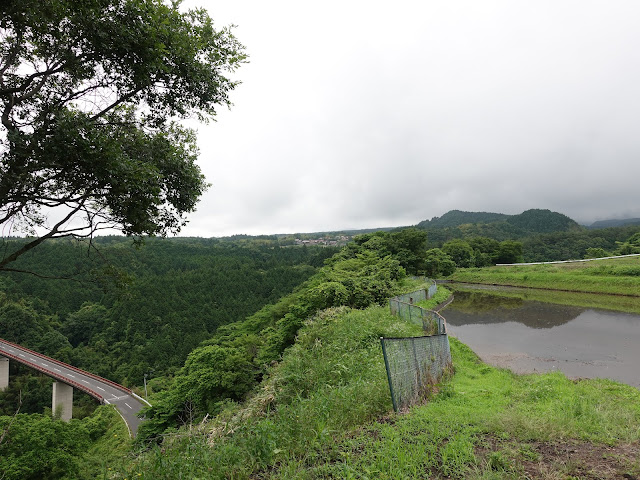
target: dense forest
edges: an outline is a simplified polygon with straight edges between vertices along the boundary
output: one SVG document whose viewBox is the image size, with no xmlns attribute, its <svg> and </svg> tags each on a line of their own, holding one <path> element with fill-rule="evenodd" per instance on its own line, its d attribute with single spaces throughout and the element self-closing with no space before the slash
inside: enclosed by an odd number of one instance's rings
<svg viewBox="0 0 640 480">
<path fill-rule="evenodd" d="M 280 248 L 276 241 L 257 240 L 254 244 L 187 238 L 165 239 L 148 239 L 138 248 L 124 237 L 97 238 L 91 246 L 84 242 L 60 240 L 43 244 L 17 261 L 14 268 L 35 274 L 8 272 L 0 277 L 0 337 L 20 344 L 128 386 L 141 385 L 145 376 L 158 381 L 176 371 L 195 347 L 214 333 L 219 326 L 245 318 L 266 304 L 275 302 L 313 274 L 336 249 L 316 247 Z M 0 412 L 6 414 L 13 411 L 12 401 L 23 390 L 23 412 L 37 412 L 50 402 L 49 379 L 29 374 L 28 370 L 13 364 L 11 388 L 0 399 Z"/>
<path fill-rule="evenodd" d="M 391 233 L 380 232 L 360 236 L 326 262 L 325 266 L 290 294 L 241 321 L 220 327 L 212 337 L 190 353 L 183 367 L 176 375 L 170 388 L 154 398 L 153 407 L 146 412 L 147 420 L 139 430 L 140 439 L 158 438 L 168 428 L 218 413 L 228 401 L 240 401 L 255 388 L 274 362 L 279 361 L 284 350 L 293 344 L 297 333 L 307 319 L 319 311 L 332 307 L 345 306 L 355 308 L 364 308 L 373 304 L 383 304 L 398 291 L 398 282 L 408 274 L 418 273 L 426 248 L 426 234 L 413 228 Z"/>
<path fill-rule="evenodd" d="M 123 383 L 140 388 L 144 374 L 152 374 L 149 384 L 153 407 L 146 412 L 147 419 L 137 438 L 159 440 L 166 431 L 218 412 L 227 402 L 243 400 L 295 339 L 298 330 L 312 314 L 330 307 L 364 308 L 372 304 L 380 304 L 399 291 L 401 280 L 417 269 L 426 248 L 426 233 L 415 230 L 365 235 L 337 253 L 332 248 L 284 247 L 260 239 L 259 246 L 214 240 L 186 239 L 163 240 L 151 239 L 140 249 L 132 248 L 125 238 L 106 238 L 96 245 L 101 254 L 96 259 L 84 243 L 56 241 L 25 256 L 15 268 L 37 272 L 38 276 L 21 273 L 3 274 L 0 313 L 0 336 Z M 15 441 L 0 443 L 10 478 L 63 478 L 81 471 L 80 464 L 89 460 L 79 452 L 83 445 L 102 445 L 111 426 L 102 407 L 93 412 L 82 395 L 75 410 L 87 418 L 65 425 L 51 421 L 49 380 L 12 365 L 10 389 L 0 394 L 4 417 L 0 416 L 0 430 L 6 429 Z M 57 436 L 82 439 L 77 447 L 48 441 Z M 17 441 L 38 431 L 44 443 L 29 445 Z M 24 458 L 34 455 L 48 460 L 31 464 Z M 22 400 L 16 422 L 9 417 Z M 41 278 L 41 276 L 70 276 L 68 280 Z M 36 413 L 30 421 L 26 413 Z"/>
</svg>

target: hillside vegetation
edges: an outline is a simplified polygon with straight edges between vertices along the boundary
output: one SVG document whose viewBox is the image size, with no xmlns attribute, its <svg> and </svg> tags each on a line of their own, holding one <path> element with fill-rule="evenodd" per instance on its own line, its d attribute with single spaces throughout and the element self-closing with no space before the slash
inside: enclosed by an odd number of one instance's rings
<svg viewBox="0 0 640 480">
<path fill-rule="evenodd" d="M 603 220 L 594 222 L 586 228 L 598 229 L 623 226 L 630 225 L 640 225 L 640 218 L 630 218 L 628 219 L 621 219 Z"/>
<path fill-rule="evenodd" d="M 533 209 L 517 215 L 508 215 L 496 213 L 451 211 L 442 216 L 421 222 L 415 227 L 426 231 L 428 235 L 428 247 L 433 248 L 440 248 L 452 241 L 465 241 L 475 250 L 479 250 L 481 260 L 478 266 L 485 266 L 498 259 L 497 247 L 489 244 L 493 242 L 516 241 L 522 244 L 520 261 L 533 262 L 575 259 L 580 259 L 589 256 L 606 256 L 618 250 L 621 244 L 640 231 L 640 225 L 619 225 L 609 228 L 590 228 L 582 227 L 565 215 L 547 210 Z M 457 265 L 465 267 L 470 265 Z"/>
<path fill-rule="evenodd" d="M 450 211 L 441 217 L 437 217 L 418 223 L 415 227 L 429 231 L 432 240 L 445 240 L 451 238 L 457 238 L 473 236 L 486 236 L 500 241 L 510 239 L 522 238 L 537 234 L 572 231 L 578 231 L 584 229 L 573 220 L 565 215 L 548 210 L 532 209 L 517 215 L 512 215 L 484 212 L 465 212 L 457 210 Z"/>
<path fill-rule="evenodd" d="M 84 452 L 71 448 L 63 455 L 64 444 L 34 442 L 28 451 L 48 461 L 34 462 L 30 471 L 28 457 L 8 456 L 19 442 L 0 441 L 0 456 L 6 455 L 6 480 L 21 478 L 195 479 L 316 478 L 590 478 L 631 478 L 640 475 L 640 394 L 637 389 L 609 381 L 570 381 L 560 374 L 518 376 L 483 364 L 465 345 L 451 339 L 454 374 L 437 386 L 427 402 L 402 415 L 393 414 L 379 336 L 421 335 L 420 329 L 389 314 L 388 297 L 420 288 L 422 282 L 407 276 L 423 269 L 434 257 L 424 230 L 411 229 L 362 235 L 328 260 L 287 294 L 238 320 L 218 326 L 187 355 L 180 366 L 152 379 L 149 386 L 151 404 L 135 444 L 123 439 L 108 421 L 91 431 L 92 422 L 106 414 L 102 407 L 82 420 L 72 420 L 68 429 L 78 429 Z M 23 415 L 13 428 L 10 417 L 0 417 L 0 430 L 7 429 L 7 438 L 34 439 L 39 427 L 52 430 L 41 417 Z M 246 261 L 269 261 L 268 249 L 234 248 L 232 244 L 220 248 L 231 265 L 242 268 Z M 603 264 L 602 277 L 617 277 L 624 283 L 636 279 L 635 267 Z M 301 248 L 274 253 L 290 259 L 312 253 Z M 57 331 L 72 315 L 62 321 L 45 316 L 52 331 Z M 508 251 L 519 242 L 497 242 L 486 245 Z M 449 292 L 440 286 L 431 306 L 449 297 Z M 20 305 L 15 292 L 4 294 L 7 305 Z M 181 270 L 174 265 L 165 273 L 180 278 Z M 32 300 L 24 308 L 49 308 Z M 459 243 L 449 250 L 453 253 L 467 250 Z M 485 269 L 461 269 L 456 273 L 485 271 Z M 171 350 L 171 345 L 158 349 L 160 355 Z M 28 334 L 15 322 L 11 329 Z M 583 278 L 597 278 L 595 270 Z M 205 253 L 197 262 L 207 262 Z M 9 401 L 6 391 L 0 398 Z"/>
<path fill-rule="evenodd" d="M 273 362 L 279 361 L 283 352 L 294 343 L 299 330 L 307 319 L 324 309 L 334 307 L 365 308 L 373 304 L 385 304 L 388 298 L 405 288 L 406 272 L 415 273 L 425 249 L 426 235 L 410 229 L 400 232 L 363 235 L 330 259 L 315 275 L 295 289 L 292 293 L 243 320 L 220 327 L 213 336 L 189 354 L 183 367 L 176 375 L 169 389 L 152 398 L 153 407 L 146 412 L 147 420 L 139 430 L 141 438 L 152 438 L 161 434 L 167 428 L 220 412 L 227 401 L 240 401 L 257 386 Z"/>
<path fill-rule="evenodd" d="M 402 415 L 393 414 L 378 336 L 385 335 L 419 335 L 420 331 L 390 315 L 387 306 L 357 310 L 343 307 L 325 310 L 303 322 L 295 345 L 285 351 L 281 360 L 270 368 L 262 383 L 245 402 L 228 404 L 213 420 L 188 425 L 176 433 L 165 435 L 163 444 L 141 452 L 135 462 L 122 464 L 118 478 L 166 479 L 183 478 L 240 479 L 256 478 L 317 479 L 477 478 L 482 479 L 557 478 L 632 478 L 640 473 L 640 392 L 634 388 L 605 380 L 570 381 L 560 373 L 521 376 L 483 364 L 469 348 L 454 339 L 450 339 L 455 372 L 426 403 Z M 449 293 L 440 288 L 439 294 L 446 297 Z"/>
<path fill-rule="evenodd" d="M 145 453 L 122 476 L 148 478 L 248 478 L 253 475 L 262 475 L 278 465 L 289 464 L 285 469 L 295 476 L 297 468 L 324 463 L 334 454 L 323 450 L 332 450 L 335 437 L 390 413 L 391 403 L 379 337 L 384 336 L 416 336 L 422 334 L 421 328 L 393 316 L 386 305 L 356 309 L 348 307 L 335 307 L 323 310 L 305 320 L 299 330 L 295 344 L 285 351 L 280 361 L 270 366 L 262 382 L 244 403 L 227 403 L 213 420 L 189 426 L 174 435 L 166 435 L 162 446 Z M 430 302 L 431 308 L 451 294 L 443 288 Z M 404 286 L 411 291 L 421 285 L 411 281 Z M 183 457 L 187 452 L 194 457 L 192 462 L 184 462 Z"/>
<path fill-rule="evenodd" d="M 182 366 L 189 353 L 203 341 L 211 337 L 220 326 L 246 318 L 267 304 L 274 303 L 312 275 L 337 250 L 329 248 L 279 248 L 276 242 L 239 245 L 223 241 L 195 239 L 150 239 L 139 249 L 132 247 L 130 240 L 120 237 L 108 237 L 97 240 L 98 254 L 83 242 L 59 241 L 44 244 L 21 258 L 16 267 L 44 276 L 71 277 L 46 279 L 23 273 L 3 274 L 0 278 L 0 337 L 12 341 L 128 386 L 142 386 L 145 374 L 158 389 Z M 21 412 L 38 413 L 51 402 L 50 380 L 12 363 L 11 382 L 8 390 L 0 398 L 0 414 L 12 414 L 20 391 L 24 399 Z M 77 396 L 77 402 L 85 402 L 88 409 L 93 403 L 82 396 Z M 81 415 L 82 407 L 75 410 Z"/>
<path fill-rule="evenodd" d="M 109 472 L 110 466 L 125 459 L 130 447 L 128 430 L 115 408 L 108 406 L 99 406 L 92 415 L 81 420 L 73 419 L 68 423 L 54 418 L 50 409 L 38 414 L 20 414 L 13 416 L 0 416 L 0 477 L 4 480 L 92 479 Z"/>
<path fill-rule="evenodd" d="M 299 329 L 307 319 L 328 308 L 339 307 L 362 309 L 374 304 L 386 303 L 387 299 L 411 285 L 405 272 L 415 273 L 415 264 L 424 252 L 426 235 L 408 231 L 362 238 L 325 262 L 325 266 L 288 294 L 241 320 L 218 326 L 215 331 L 186 357 L 181 368 L 172 375 L 173 371 L 155 372 L 148 386 L 153 407 L 146 412 L 147 420 L 139 431 L 138 439 L 164 442 L 169 434 L 177 428 L 184 428 L 203 419 L 220 413 L 232 403 L 245 401 L 255 390 L 273 365 L 281 360 L 283 352 L 294 344 Z M 252 289 L 251 279 L 257 275 L 264 278 L 265 268 L 255 268 L 272 255 L 277 256 L 272 266 L 283 265 L 277 259 L 322 258 L 329 250 L 311 250 L 303 248 L 238 248 L 233 244 L 200 247 L 197 241 L 186 245 L 203 252 L 202 258 L 192 255 L 176 260 L 167 258 L 167 265 L 179 260 L 185 272 L 199 274 L 197 263 L 224 265 L 226 260 L 240 272 L 224 271 L 231 280 L 241 273 L 244 263 L 254 261 L 254 273 L 247 264 L 247 288 Z M 38 304 L 37 299 L 18 300 L 16 292 L 3 296 L 8 312 L 2 324 L 10 335 L 25 335 L 28 341 L 41 342 L 41 333 L 54 332 L 58 337 L 67 320 L 55 322 L 55 316 L 41 315 L 36 308 L 47 309 L 47 303 Z M 129 336 L 133 326 L 145 323 L 130 322 L 119 329 L 105 329 L 105 324 L 96 324 L 96 317 L 86 315 L 84 329 L 95 329 L 97 336 L 107 332 L 141 340 L 130 346 L 135 354 L 141 352 L 148 343 L 142 335 Z M 164 302 L 165 309 L 169 308 L 165 298 L 143 295 L 143 288 L 136 297 L 129 298 L 126 292 L 135 286 L 136 278 L 124 285 L 124 295 L 115 297 L 113 305 L 139 298 L 136 308 L 154 308 L 151 301 Z M 31 375 L 13 375 L 11 385 L 29 384 L 34 377 L 44 403 L 39 406 L 40 412 L 50 399 L 49 383 Z M 122 364 L 139 369 L 141 380 L 145 365 L 127 362 L 129 353 L 122 349 L 122 344 L 111 344 L 104 341 L 105 353 L 113 352 L 113 360 L 117 361 L 117 351 L 122 353 Z M 0 395 L 0 401 L 4 402 L 7 414 L 12 414 L 19 402 L 20 392 L 11 387 Z M 151 360 L 163 362 L 175 349 L 170 341 L 160 345 Z M 189 330 L 192 324 L 203 321 L 203 317 L 187 318 L 179 317 L 180 307 L 175 315 L 183 325 L 176 325 L 176 333 Z M 187 298 L 197 308 L 203 308 L 202 299 L 217 300 L 216 292 L 204 292 Z M 176 286 L 183 270 L 171 268 L 166 271 L 169 286 Z M 23 325 L 9 309 L 30 311 L 32 322 Z M 148 335 L 164 334 L 163 329 L 147 323 Z M 104 367 L 112 378 L 121 364 L 115 363 Z M 120 309 L 130 318 L 138 320 L 138 312 L 134 309 Z M 71 474 L 56 470 L 48 478 L 63 478 Z M 208 290 L 207 276 L 193 286 Z M 38 447 L 50 451 L 55 446 L 42 444 Z M 171 312 L 167 310 L 157 318 L 164 320 Z M 154 287 L 153 274 L 145 285 Z M 147 262 L 140 262 L 141 271 L 150 266 Z M 112 305 L 106 304 L 97 307 L 109 311 Z M 26 398 L 39 397 L 33 392 L 27 392 Z M 22 284 L 17 281 L 9 288 L 16 288 Z M 153 266 L 162 270 L 163 261 Z M 268 286 L 258 281 L 256 288 Z M 240 302 L 245 299 L 241 294 L 235 299 Z M 191 293 L 175 292 L 178 297 Z M 11 425 L 6 416 L 3 425 Z M 24 292 L 29 281 L 21 285 Z M 176 251 L 171 243 L 168 251 Z M 104 436 L 94 440 L 102 443 Z M 8 427 L 10 439 L 13 427 Z"/>
</svg>

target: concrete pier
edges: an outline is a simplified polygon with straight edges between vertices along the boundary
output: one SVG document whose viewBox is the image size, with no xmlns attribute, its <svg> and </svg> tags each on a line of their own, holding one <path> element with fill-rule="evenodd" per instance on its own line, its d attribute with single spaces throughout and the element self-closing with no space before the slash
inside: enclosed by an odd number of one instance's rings
<svg viewBox="0 0 640 480">
<path fill-rule="evenodd" d="M 81 393 L 85 393 L 91 396 L 99 402 L 112 405 L 118 410 L 133 436 L 135 436 L 137 428 L 142 421 L 137 415 L 141 409 L 149 403 L 139 397 L 129 389 L 113 382 L 59 361 L 45 356 L 0 338 L 0 390 L 7 389 L 11 370 L 9 361 L 31 368 L 53 378 L 57 382 L 52 384 L 52 412 L 60 418 L 67 421 L 72 418 L 74 385 Z"/>
<path fill-rule="evenodd" d="M 60 420 L 68 421 L 72 418 L 73 396 L 73 387 L 62 382 L 56 382 L 53 383 L 52 404 L 52 410 L 54 414 L 60 409 Z"/>
<path fill-rule="evenodd" d="M 5 357 L 0 356 L 0 391 L 4 390 L 8 387 L 9 377 L 9 359 Z"/>
</svg>

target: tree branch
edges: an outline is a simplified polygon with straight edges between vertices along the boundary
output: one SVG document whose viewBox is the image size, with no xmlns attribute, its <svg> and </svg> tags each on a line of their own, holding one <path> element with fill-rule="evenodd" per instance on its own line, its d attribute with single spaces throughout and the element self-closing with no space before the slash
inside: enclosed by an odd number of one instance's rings
<svg viewBox="0 0 640 480">
<path fill-rule="evenodd" d="M 30 91 L 26 91 L 23 95 L 17 96 L 14 101 L 14 106 L 19 104 L 24 101 L 30 99 L 34 96 L 41 91 L 46 82 L 48 77 L 44 76 Z"/>
<path fill-rule="evenodd" d="M 93 121 L 99 118 L 111 110 L 135 96 L 138 93 L 143 90 L 143 87 L 140 87 L 122 96 L 117 100 L 105 108 L 101 111 L 89 118 Z"/>
<path fill-rule="evenodd" d="M 4 83 L 1 80 L 1 79 L 4 74 L 14 62 L 20 49 L 19 45 L 22 43 L 23 35 L 21 31 L 16 32 L 16 37 L 15 41 L 9 50 L 5 58 L 7 62 L 0 68 L 0 85 Z M 1 40 L 5 41 L 6 37 Z"/>
<path fill-rule="evenodd" d="M 0 96 L 11 95 L 17 93 L 26 91 L 34 80 L 40 77 L 44 77 L 43 82 L 48 77 L 56 73 L 63 72 L 67 62 L 59 62 L 50 67 L 43 71 L 39 71 L 32 74 L 27 77 L 21 85 L 14 87 L 10 88 L 6 88 L 0 91 Z"/>
<path fill-rule="evenodd" d="M 82 209 L 82 203 L 75 208 L 59 222 L 46 234 L 22 246 L 22 247 L 0 261 L 0 270 L 3 270 L 6 265 L 16 260 L 18 257 L 36 247 L 46 240 L 54 237 L 60 232 L 60 228 L 73 217 L 76 213 Z"/>
<path fill-rule="evenodd" d="M 15 96 L 12 94 L 10 94 L 2 114 L 1 119 L 3 125 L 8 130 L 12 132 L 16 130 L 14 123 L 9 119 L 9 115 L 14 105 Z"/>
<path fill-rule="evenodd" d="M 65 280 L 69 280 L 80 283 L 83 283 L 83 281 L 78 279 L 71 276 L 59 276 L 45 275 L 37 273 L 32 271 L 12 268 L 2 268 L 2 272 L 11 272 L 27 274 L 34 276 L 41 279 Z"/>
</svg>

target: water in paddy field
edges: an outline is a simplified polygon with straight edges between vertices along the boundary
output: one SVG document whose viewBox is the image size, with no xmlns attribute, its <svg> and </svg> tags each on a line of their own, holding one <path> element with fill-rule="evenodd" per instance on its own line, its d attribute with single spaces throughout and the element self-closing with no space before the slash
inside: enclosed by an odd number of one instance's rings
<svg viewBox="0 0 640 480">
<path fill-rule="evenodd" d="M 501 367 L 508 368 L 517 373 L 545 372 L 559 370 L 571 378 L 610 378 L 640 388 L 640 315 L 546 303 L 518 298 L 510 298 L 493 294 L 489 291 L 461 291 L 454 291 L 455 299 L 451 305 L 441 312 L 447 320 L 449 333 L 470 347 L 487 363 Z"/>
</svg>

